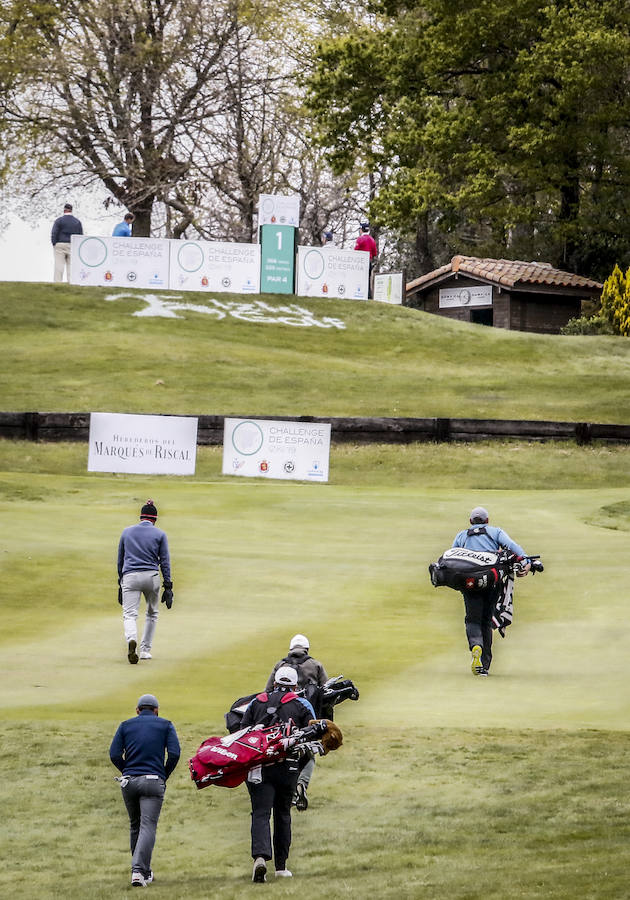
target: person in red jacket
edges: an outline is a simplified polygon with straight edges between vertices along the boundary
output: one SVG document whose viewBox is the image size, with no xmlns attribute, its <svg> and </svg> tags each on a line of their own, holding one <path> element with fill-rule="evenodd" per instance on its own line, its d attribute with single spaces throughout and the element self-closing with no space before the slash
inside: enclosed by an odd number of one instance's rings
<svg viewBox="0 0 630 900">
<path fill-rule="evenodd" d="M 354 250 L 367 251 L 370 255 L 370 268 L 368 298 L 371 298 L 373 293 L 372 288 L 372 272 L 378 253 L 378 249 L 375 240 L 369 233 L 370 227 L 369 222 L 364 222 L 360 224 L 360 234 L 355 243 Z"/>
</svg>

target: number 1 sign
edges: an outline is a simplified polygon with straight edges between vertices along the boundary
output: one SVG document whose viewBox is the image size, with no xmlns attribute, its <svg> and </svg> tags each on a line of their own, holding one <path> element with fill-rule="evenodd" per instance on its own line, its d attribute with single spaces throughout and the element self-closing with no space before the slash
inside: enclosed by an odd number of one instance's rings
<svg viewBox="0 0 630 900">
<path fill-rule="evenodd" d="M 261 226 L 261 293 L 294 294 L 294 287 L 296 240 L 297 230 L 294 226 L 270 224 Z"/>
</svg>

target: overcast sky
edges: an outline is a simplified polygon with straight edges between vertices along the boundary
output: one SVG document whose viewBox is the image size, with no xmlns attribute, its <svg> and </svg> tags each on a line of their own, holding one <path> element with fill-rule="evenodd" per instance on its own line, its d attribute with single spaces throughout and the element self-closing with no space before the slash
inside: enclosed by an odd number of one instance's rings
<svg viewBox="0 0 630 900">
<path fill-rule="evenodd" d="M 45 281 L 52 282 L 54 266 L 52 245 L 50 239 L 52 225 L 56 217 L 63 214 L 63 201 L 58 211 L 47 220 L 42 220 L 34 226 L 14 216 L 8 228 L 0 233 L 0 281 Z M 114 225 L 123 219 L 126 209 L 116 209 L 110 212 L 96 208 L 93 202 L 87 202 L 83 205 L 73 199 L 74 213 L 82 222 L 84 233 L 105 236 L 111 235 Z"/>
</svg>

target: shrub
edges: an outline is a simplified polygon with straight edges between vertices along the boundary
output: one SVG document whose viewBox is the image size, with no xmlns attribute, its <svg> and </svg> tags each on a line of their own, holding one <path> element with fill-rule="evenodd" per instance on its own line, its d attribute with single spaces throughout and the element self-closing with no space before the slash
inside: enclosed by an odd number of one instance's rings
<svg viewBox="0 0 630 900">
<path fill-rule="evenodd" d="M 583 316 L 570 319 L 566 325 L 561 329 L 560 334 L 565 335 L 587 335 L 610 334 L 614 333 L 613 326 L 601 313 L 593 316 Z"/>
</svg>

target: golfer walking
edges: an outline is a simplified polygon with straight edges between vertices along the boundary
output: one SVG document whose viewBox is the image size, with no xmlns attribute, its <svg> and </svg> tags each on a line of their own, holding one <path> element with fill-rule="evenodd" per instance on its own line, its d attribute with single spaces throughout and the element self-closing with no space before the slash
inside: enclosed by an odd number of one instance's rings
<svg viewBox="0 0 630 900">
<path fill-rule="evenodd" d="M 173 600 L 169 548 L 166 534 L 156 526 L 157 508 L 150 498 L 141 508 L 139 523 L 124 529 L 119 541 L 117 566 L 119 583 L 118 599 L 123 608 L 123 621 L 128 660 L 132 664 L 138 664 L 138 658 L 148 661 L 152 658 L 151 651 L 159 610 L 160 569 L 162 574 L 164 586 L 162 600 L 170 610 Z M 137 620 L 142 595 L 146 597 L 147 606 L 145 624 L 138 657 L 137 648 Z"/>
<path fill-rule="evenodd" d="M 276 877 L 291 877 L 292 873 L 286 867 L 291 841 L 291 805 L 296 786 L 298 771 L 298 761 L 296 756 L 288 756 L 284 761 L 249 771 L 247 783 L 251 804 L 251 854 L 254 861 L 252 882 L 266 882 L 267 864 L 272 859 L 272 845 L 270 820 L 273 809 L 273 856 Z M 282 666 L 275 672 L 273 689 L 270 693 L 264 692 L 253 699 L 245 711 L 241 724 L 243 728 L 259 725 L 291 722 L 301 729 L 316 717 L 309 701 L 296 695 L 297 671 L 289 666 Z"/>
<path fill-rule="evenodd" d="M 150 694 L 144 694 L 138 700 L 135 717 L 121 722 L 112 741 L 109 752 L 111 761 L 122 774 L 120 781 L 123 799 L 130 819 L 130 848 L 132 856 L 131 869 L 131 886 L 146 887 L 153 879 L 151 863 L 157 827 L 165 792 L 166 781 L 178 763 L 180 755 L 180 745 L 173 723 L 159 716 L 159 706 L 157 698 Z"/>
<path fill-rule="evenodd" d="M 492 619 L 499 594 L 497 587 L 489 587 L 483 590 L 462 591 L 465 607 L 465 625 L 467 638 L 472 656 L 471 668 L 474 675 L 487 676 L 491 665 L 493 630 Z M 521 559 L 526 557 L 525 551 L 503 529 L 488 524 L 489 518 L 487 510 L 482 507 L 475 507 L 470 513 L 470 527 L 457 533 L 452 546 L 477 551 L 487 551 L 496 552 L 502 549 L 509 549 Z M 521 577 L 531 570 L 531 563 L 527 562 L 517 573 Z"/>
</svg>

